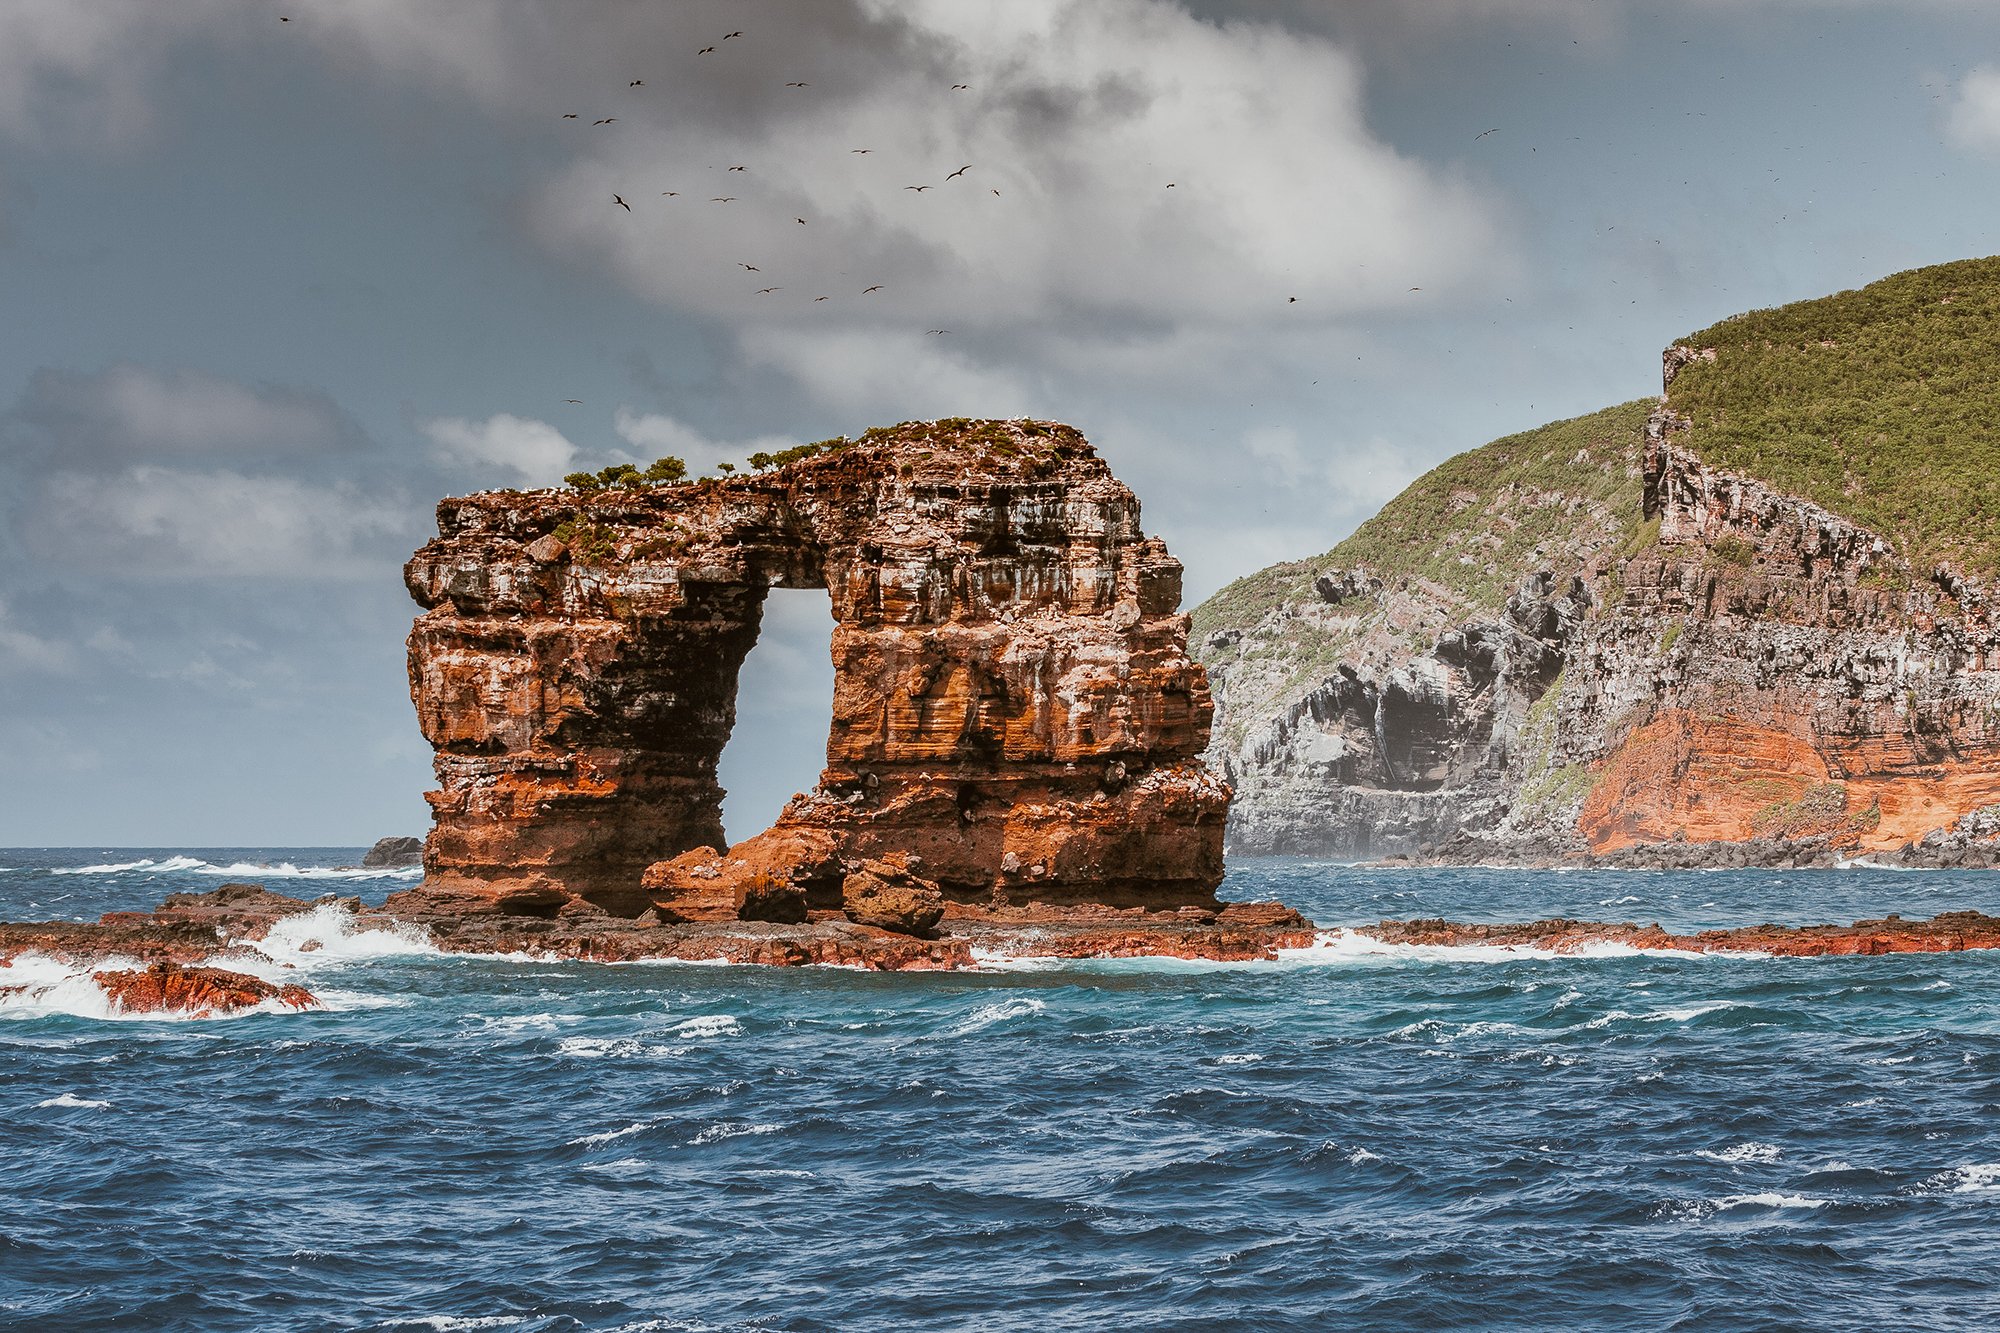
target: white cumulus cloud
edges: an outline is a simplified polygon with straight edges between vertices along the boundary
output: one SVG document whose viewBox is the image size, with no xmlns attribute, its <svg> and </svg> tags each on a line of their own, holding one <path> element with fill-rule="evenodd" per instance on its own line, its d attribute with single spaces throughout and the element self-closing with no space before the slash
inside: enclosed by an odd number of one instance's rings
<svg viewBox="0 0 2000 1333">
<path fill-rule="evenodd" d="M 413 531 L 411 516 L 397 501 L 365 494 L 346 482 L 321 486 L 286 477 L 249 476 L 228 470 L 198 471 L 143 465 L 108 474 L 59 472 L 46 479 L 24 525 L 24 540 L 42 557 L 80 570 L 142 578 L 215 577 L 334 579 L 382 576 L 386 552 L 397 552 Z"/>
<path fill-rule="evenodd" d="M 1960 83 L 1956 98 L 1947 114 L 1946 129 L 1951 138 L 1963 146 L 1982 152 L 2000 151 L 2000 69 L 1982 64 L 1968 72 Z"/>
<path fill-rule="evenodd" d="M 553 484 L 565 474 L 579 451 L 558 429 L 542 421 L 500 412 L 480 422 L 461 417 L 436 418 L 423 423 L 422 429 L 447 459 L 476 468 L 500 467 L 512 471 L 516 480 L 539 485 Z"/>
</svg>

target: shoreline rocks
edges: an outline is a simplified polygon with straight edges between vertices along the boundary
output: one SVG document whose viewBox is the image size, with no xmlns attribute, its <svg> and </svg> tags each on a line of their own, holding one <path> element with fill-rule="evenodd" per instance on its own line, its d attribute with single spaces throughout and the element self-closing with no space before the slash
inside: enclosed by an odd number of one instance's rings
<svg viewBox="0 0 2000 1333">
<path fill-rule="evenodd" d="M 1845 925 L 1785 926 L 1770 924 L 1676 935 L 1660 926 L 1553 919 L 1523 924 L 1484 924 L 1425 919 L 1351 927 L 1352 933 L 1387 944 L 1458 947 L 1485 946 L 1569 954 L 1607 945 L 1701 953 L 1749 953 L 1791 957 L 1874 956 L 1896 953 L 1954 952 L 2000 948 L 2000 919 L 1972 911 L 1943 912 L 1930 919 L 1906 920 L 1897 915 Z"/>
<path fill-rule="evenodd" d="M 804 921 L 728 920 L 668 922 L 651 913 L 635 919 L 579 912 L 534 919 L 496 914 L 426 917 L 372 911 L 349 899 L 300 900 L 260 891 L 253 910 L 241 888 L 219 904 L 214 894 L 180 895 L 154 913 L 112 912 L 99 921 L 0 924 L 0 994 L 27 989 L 5 982 L 16 957 L 39 954 L 91 969 L 99 987 L 125 1012 L 213 1018 L 271 1003 L 304 1010 L 318 1003 L 305 987 L 266 982 L 228 966 L 285 917 L 331 905 L 351 915 L 344 929 L 416 931 L 440 952 L 596 962 L 723 962 L 784 967 L 823 965 L 882 971 L 946 971 L 1037 958 L 1080 960 L 1157 957 L 1224 962 L 1275 962 L 1281 951 L 1310 948 L 1331 934 L 1280 903 L 1253 903 L 1161 910 L 1034 905 L 980 909 L 947 902 L 926 936 L 908 930 L 930 912 L 916 878 L 887 865 L 893 877 L 864 872 L 888 887 L 890 928 L 851 920 L 843 911 L 811 909 Z M 1846 925 L 1758 926 L 1675 934 L 1660 926 L 1556 919 L 1503 925 L 1422 919 L 1340 928 L 1388 945 L 1481 946 L 1566 954 L 1608 945 L 1650 950 L 1792 956 L 1855 956 L 2000 948 L 2000 919 L 1975 912 L 1946 912 L 1926 921 L 1888 917 Z M 917 892 L 915 907 L 906 916 L 896 892 Z M 219 918 L 235 923 L 225 932 L 203 924 Z"/>
<path fill-rule="evenodd" d="M 782 966 L 835 965 L 885 971 L 973 969 L 984 959 L 1016 957 L 1112 958 L 1154 956 L 1233 961 L 1276 959 L 1279 949 L 1308 947 L 1317 936 L 1311 922 L 1283 904 L 1234 904 L 1166 910 L 1033 903 L 991 908 L 948 902 L 901 860 L 867 861 L 847 878 L 857 881 L 851 905 L 843 881 L 834 909 L 811 908 L 793 921 L 720 916 L 679 920 L 654 910 L 631 918 L 569 907 L 546 916 L 369 909 L 353 898 L 294 899 L 251 885 L 230 885 L 207 894 L 174 894 L 153 912 L 109 912 L 96 922 L 0 923 L 0 970 L 16 956 L 35 954 L 86 967 L 103 963 L 166 969 L 155 982 L 121 981 L 135 996 L 206 994 L 189 974 L 225 968 L 234 953 L 255 944 L 287 917 L 329 906 L 348 914 L 344 929 L 415 931 L 440 951 L 468 954 L 518 954 L 583 961 L 718 961 Z M 239 1006 L 274 998 L 293 1003 L 283 988 L 250 994 L 263 983 L 246 976 Z M 205 979 L 220 998 L 233 983 L 220 976 Z"/>
</svg>

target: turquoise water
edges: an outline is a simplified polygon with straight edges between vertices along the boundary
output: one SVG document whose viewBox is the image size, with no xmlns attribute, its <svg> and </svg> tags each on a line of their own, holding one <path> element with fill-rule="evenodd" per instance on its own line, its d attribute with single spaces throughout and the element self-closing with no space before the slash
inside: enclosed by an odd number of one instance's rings
<svg viewBox="0 0 2000 1333">
<path fill-rule="evenodd" d="M 112 1020 L 57 969 L 23 964 L 0 978 L 31 990 L 0 1004 L 0 1324 L 25 1329 L 411 1329 L 1984 1328 L 2000 1318 L 2000 954 L 1792 960 L 1629 955 L 1554 960 L 1484 951 L 1366 950 L 1339 937 L 1276 966 L 1127 962 L 937 975 L 650 964 L 614 966 L 442 957 L 387 936 L 353 937 L 329 914 L 271 947 L 330 1009 L 209 1021 Z M 1284 897 L 1328 927 L 1391 916 L 1636 918 L 1682 928 L 2000 907 L 2000 875 L 1871 871 L 1695 874 L 1357 870 L 1301 863 L 1244 863 L 1231 874 L 1231 897 Z M 82 916 L 247 877 L 288 892 L 385 894 L 406 879 L 344 875 L 359 849 L 199 849 L 191 851 L 0 851 L 0 917 Z"/>
</svg>

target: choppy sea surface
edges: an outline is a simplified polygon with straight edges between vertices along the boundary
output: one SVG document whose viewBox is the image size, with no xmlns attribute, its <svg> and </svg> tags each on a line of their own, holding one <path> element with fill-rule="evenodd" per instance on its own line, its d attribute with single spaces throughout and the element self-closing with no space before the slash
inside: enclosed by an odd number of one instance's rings
<svg viewBox="0 0 2000 1333">
<path fill-rule="evenodd" d="M 354 935 L 323 911 L 272 943 L 270 973 L 303 981 L 327 1010 L 176 1022 L 115 1018 L 58 968 L 23 963 L 0 979 L 29 989 L 0 1001 L 0 1328 L 48 1330 L 1363 1329 L 1976 1329 L 2000 1323 L 2000 954 L 1788 959 L 1367 948 L 1336 927 L 1388 917 L 1635 919 L 1686 928 L 2000 908 L 2000 874 L 1880 871 L 1667 873 L 1356 869 L 1290 861 L 1235 867 L 1226 896 L 1284 898 L 1329 929 L 1321 945 L 1274 965 L 1034 964 L 945 976 L 664 964 L 610 966 L 442 956 L 396 935 Z M 84 918 L 233 879 L 377 900 L 414 875 L 349 872 L 361 849 L 0 850 L 0 918 Z"/>
</svg>

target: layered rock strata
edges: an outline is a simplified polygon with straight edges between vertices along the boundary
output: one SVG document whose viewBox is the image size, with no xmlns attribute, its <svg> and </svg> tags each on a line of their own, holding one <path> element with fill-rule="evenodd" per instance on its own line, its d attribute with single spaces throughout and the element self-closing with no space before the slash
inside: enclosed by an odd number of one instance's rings
<svg viewBox="0 0 2000 1333">
<path fill-rule="evenodd" d="M 1048 423 L 943 421 L 877 431 L 768 472 L 672 485 L 473 495 L 439 504 L 439 535 L 408 562 L 406 583 L 424 608 L 408 640 L 412 696 L 439 775 L 422 885 L 390 903 L 401 914 L 654 913 L 665 924 L 736 918 L 797 925 L 808 911 L 843 911 L 850 878 L 899 857 L 898 917 L 922 933 L 933 893 L 942 912 L 974 913 L 1017 904 L 1215 909 L 1229 789 L 1200 763 L 1212 712 L 1205 672 L 1187 655 L 1179 563 L 1141 529 L 1138 501 L 1073 429 Z M 771 586 L 827 591 L 835 681 L 826 770 L 765 836 L 727 850 L 716 765 L 736 717 L 736 680 Z"/>
<path fill-rule="evenodd" d="M 1679 440 L 1686 424 L 1667 400 L 1648 425 L 1646 517 L 1660 523 L 1658 545 L 1623 566 L 1623 596 L 1580 642 L 1555 710 L 1561 763 L 1590 766 L 1593 778 L 1578 810 L 1577 835 L 1600 854 L 1641 843 L 1819 837 L 1852 851 L 1899 851 L 1951 828 L 1964 816 L 2000 802 L 2000 642 L 1980 588 L 1948 568 L 1912 569 L 1885 538 L 1806 501 L 1708 466 Z M 1672 349 L 1668 361 L 1670 374 L 1687 349 Z"/>
<path fill-rule="evenodd" d="M 1857 857 L 1915 865 L 1986 865 L 2000 856 L 2000 640 L 1982 586 L 1949 565 L 1913 566 L 1887 538 L 1814 503 L 1704 462 L 1672 395 L 1678 372 L 1714 360 L 1710 349 L 1675 346 L 1665 354 L 1665 394 L 1647 418 L 1635 453 L 1641 488 L 1623 539 L 1536 549 L 1559 559 L 1532 567 L 1501 615 L 1437 627 L 1424 602 L 1396 611 L 1416 590 L 1375 594 L 1382 653 L 1342 657 L 1283 699 L 1260 698 L 1237 650 L 1216 636 L 1271 634 L 1271 619 L 1302 614 L 1283 607 L 1253 627 L 1222 626 L 1202 648 L 1215 668 L 1223 728 L 1243 739 L 1210 755 L 1239 789 L 1230 833 L 1234 850 L 1443 861 L 1661 865 L 1828 864 Z"/>
</svg>

